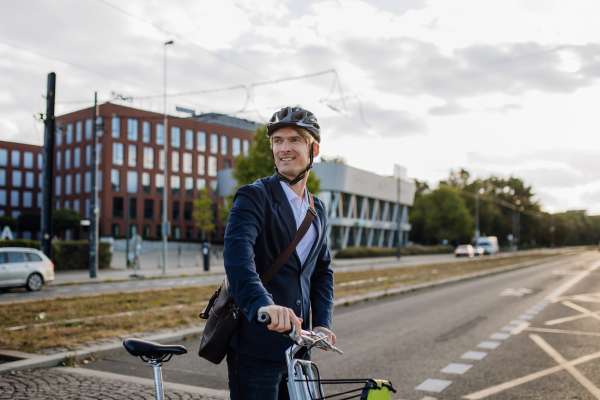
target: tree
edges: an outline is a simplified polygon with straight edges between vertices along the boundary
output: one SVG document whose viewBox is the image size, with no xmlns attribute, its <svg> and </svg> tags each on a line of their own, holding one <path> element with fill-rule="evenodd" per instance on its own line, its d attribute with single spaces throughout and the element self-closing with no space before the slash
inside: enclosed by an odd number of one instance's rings
<svg viewBox="0 0 600 400">
<path fill-rule="evenodd" d="M 213 221 L 214 221 L 214 216 L 212 206 L 213 202 L 208 196 L 206 187 L 199 190 L 199 199 L 194 201 L 195 206 L 196 210 L 193 212 L 193 217 L 196 222 L 196 226 L 206 235 L 206 232 L 212 232 L 215 228 Z"/>
<path fill-rule="evenodd" d="M 62 209 L 53 211 L 52 216 L 52 230 L 55 232 L 62 232 L 68 230 L 76 229 L 80 226 L 81 220 L 81 216 L 77 211 L 70 209 Z"/>
<path fill-rule="evenodd" d="M 0 230 L 5 229 L 3 228 L 7 226 L 12 230 L 10 231 L 15 231 L 16 229 L 16 219 L 11 216 L 0 216 Z"/>
<path fill-rule="evenodd" d="M 41 212 L 31 211 L 29 212 L 24 212 L 18 216 L 17 220 L 18 220 L 19 231 L 28 231 L 35 232 L 41 230 Z"/>
<path fill-rule="evenodd" d="M 327 156 L 321 155 L 320 160 L 321 158 L 321 162 L 332 163 L 347 164 L 347 160 L 342 156 Z"/>
<path fill-rule="evenodd" d="M 473 218 L 469 213 L 461 196 L 454 190 L 446 186 L 441 186 L 427 194 L 422 195 L 415 203 L 410 218 L 410 222 L 413 227 L 413 240 L 427 244 L 439 244 L 444 240 L 469 242 L 474 231 L 473 224 Z"/>
</svg>

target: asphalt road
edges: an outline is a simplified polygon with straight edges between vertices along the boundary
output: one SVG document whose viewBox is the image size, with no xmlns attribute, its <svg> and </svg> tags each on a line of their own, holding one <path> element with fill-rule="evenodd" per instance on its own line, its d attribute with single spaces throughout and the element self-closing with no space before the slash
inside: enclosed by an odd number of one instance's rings
<svg viewBox="0 0 600 400">
<path fill-rule="evenodd" d="M 343 356 L 317 351 L 312 359 L 318 364 L 323 378 L 375 377 L 391 380 L 400 391 L 392 399 L 456 399 L 460 398 L 511 399 L 600 399 L 600 317 L 593 313 L 600 310 L 600 254 L 591 251 L 557 261 L 552 261 L 532 267 L 421 291 L 380 301 L 337 309 L 334 314 L 334 327 Z M 176 357 L 164 366 L 164 380 L 218 389 L 227 389 L 226 364 L 214 366 L 196 356 L 199 340 L 185 342 L 190 354 Z M 128 354 L 91 363 L 84 367 L 123 374 L 151 378 L 152 369 Z M 325 387 L 330 393 L 338 388 Z M 570 321 L 558 320 L 566 317 L 573 317 Z M 465 359 L 466 355 L 480 359 Z M 566 362 L 577 359 L 573 365 Z"/>
</svg>

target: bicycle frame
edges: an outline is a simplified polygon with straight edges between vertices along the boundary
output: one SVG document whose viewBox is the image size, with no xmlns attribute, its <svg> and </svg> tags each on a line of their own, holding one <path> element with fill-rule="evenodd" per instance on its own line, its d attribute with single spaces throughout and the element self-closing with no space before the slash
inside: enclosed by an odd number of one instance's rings
<svg viewBox="0 0 600 400">
<path fill-rule="evenodd" d="M 314 363 L 310 361 L 297 359 L 294 358 L 296 354 L 303 346 L 295 344 L 286 350 L 286 359 L 288 371 L 287 385 L 290 399 L 297 400 L 312 400 L 324 397 L 324 393 L 323 388 L 320 382 L 319 372 Z"/>
</svg>

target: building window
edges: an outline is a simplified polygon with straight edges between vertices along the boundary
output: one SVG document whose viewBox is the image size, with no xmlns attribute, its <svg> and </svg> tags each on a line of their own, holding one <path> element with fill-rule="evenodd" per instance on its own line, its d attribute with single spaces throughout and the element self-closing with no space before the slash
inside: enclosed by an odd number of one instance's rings
<svg viewBox="0 0 600 400">
<path fill-rule="evenodd" d="M 85 150 L 85 164 L 86 166 L 90 166 L 91 164 L 91 160 L 92 156 L 91 151 L 91 145 L 86 145 Z"/>
<path fill-rule="evenodd" d="M 142 130 L 142 142 L 145 143 L 150 143 L 151 141 L 151 123 L 146 121 L 144 121 L 142 125 L 143 129 Z"/>
<path fill-rule="evenodd" d="M 142 174 L 142 181 L 143 193 L 149 194 L 151 191 L 151 186 L 150 188 L 151 182 L 150 173 L 144 172 Z"/>
<path fill-rule="evenodd" d="M 43 174 L 41 173 L 39 174 L 38 175 L 38 187 L 41 189 L 43 185 Z"/>
<path fill-rule="evenodd" d="M 212 177 L 216 177 L 217 175 L 217 158 L 213 156 L 209 156 L 208 159 L 208 176 Z"/>
<path fill-rule="evenodd" d="M 210 152 L 213 154 L 218 154 L 218 135 L 216 134 L 211 134 L 210 137 Z"/>
<path fill-rule="evenodd" d="M 178 127 L 171 127 L 171 146 L 174 148 L 179 148 L 181 145 L 181 129 Z"/>
<path fill-rule="evenodd" d="M 66 129 L 66 135 L 65 139 L 66 144 L 71 144 L 73 141 L 73 124 L 67 124 Z"/>
<path fill-rule="evenodd" d="M 176 226 L 174 226 L 173 229 L 173 235 L 175 239 L 180 239 L 180 227 Z"/>
<path fill-rule="evenodd" d="M 214 199 L 218 199 L 218 180 L 213 180 L 210 182 L 212 198 Z"/>
<path fill-rule="evenodd" d="M 188 128 L 185 132 L 185 148 L 191 150 L 193 150 L 193 140 L 194 134 L 193 130 L 189 129 Z"/>
<path fill-rule="evenodd" d="M 190 153 L 184 153 L 183 156 L 183 172 L 187 174 L 192 174 L 193 170 L 192 159 L 192 154 Z"/>
<path fill-rule="evenodd" d="M 34 160 L 33 153 L 31 152 L 26 152 L 28 151 L 24 152 L 24 168 L 29 169 L 33 169 L 34 167 Z"/>
<path fill-rule="evenodd" d="M 206 133 L 201 131 L 198 131 L 197 134 L 197 143 L 196 143 L 198 152 L 199 151 L 204 152 L 206 151 Z"/>
<path fill-rule="evenodd" d="M 75 193 L 77 194 L 81 193 L 81 175 L 80 173 L 76 173 L 75 176 Z"/>
<path fill-rule="evenodd" d="M 11 163 L 12 167 L 20 167 L 20 151 L 16 150 L 12 150 L 11 153 Z"/>
<path fill-rule="evenodd" d="M 90 200 L 89 198 L 85 198 L 84 201 L 84 217 L 85 219 L 89 219 L 90 217 Z"/>
<path fill-rule="evenodd" d="M 104 129 L 103 122 L 103 118 L 99 116 L 97 118 L 97 136 L 100 137 L 103 135 L 103 127 Z"/>
<path fill-rule="evenodd" d="M 123 143 L 113 143 L 113 164 L 116 165 L 123 165 L 124 163 L 124 147 Z"/>
<path fill-rule="evenodd" d="M 80 153 L 80 149 L 79 147 L 75 147 L 73 151 L 73 167 L 75 168 L 79 168 L 80 166 L 81 157 Z"/>
<path fill-rule="evenodd" d="M 128 120 L 127 129 L 127 136 L 128 140 L 133 141 L 137 141 L 138 139 L 138 120 L 129 118 Z"/>
<path fill-rule="evenodd" d="M 6 190 L 2 189 L 1 191 L 0 189 L 0 206 L 6 206 L 7 203 Z"/>
<path fill-rule="evenodd" d="M 26 207 L 32 207 L 33 203 L 32 198 L 32 192 L 28 191 L 24 191 L 26 192 L 23 192 L 23 206 Z"/>
<path fill-rule="evenodd" d="M 35 184 L 35 174 L 32 172 L 26 172 L 25 177 L 25 187 L 30 188 L 34 188 Z"/>
<path fill-rule="evenodd" d="M 65 176 L 65 195 L 69 195 L 71 194 L 72 184 L 72 176 L 69 174 Z"/>
<path fill-rule="evenodd" d="M 132 167 L 136 167 L 137 165 L 137 146 L 135 145 L 129 145 L 128 148 L 128 166 Z"/>
<path fill-rule="evenodd" d="M 19 170 L 13 170 L 12 173 L 12 186 L 15 187 L 21 187 L 22 185 L 22 172 Z"/>
<path fill-rule="evenodd" d="M 102 175 L 103 171 L 102 170 L 98 170 L 97 180 L 96 181 L 99 193 L 101 190 L 102 192 L 102 180 L 103 182 Z"/>
<path fill-rule="evenodd" d="M 249 153 L 249 148 L 250 144 L 248 140 L 244 140 L 243 143 L 243 153 L 244 157 L 248 157 Z"/>
<path fill-rule="evenodd" d="M 193 239 L 194 233 L 194 228 L 191 226 L 187 226 L 186 229 L 186 239 Z"/>
<path fill-rule="evenodd" d="M 196 190 L 199 191 L 202 189 L 206 188 L 206 180 L 203 178 L 198 178 L 196 182 Z"/>
<path fill-rule="evenodd" d="M 61 167 L 61 151 L 57 151 L 56 154 L 55 160 L 56 164 L 56 170 L 59 171 L 60 171 Z"/>
<path fill-rule="evenodd" d="M 97 150 L 96 148 L 97 153 L 96 158 L 97 156 L 97 163 L 100 164 L 102 160 L 102 145 L 101 143 L 97 143 Z"/>
<path fill-rule="evenodd" d="M 200 175 L 204 175 L 205 173 L 205 156 L 203 155 L 198 155 L 198 174 Z"/>
<path fill-rule="evenodd" d="M 84 173 L 84 192 L 86 193 L 90 193 L 91 191 L 91 171 L 90 173 L 89 171 Z"/>
<path fill-rule="evenodd" d="M 55 179 L 55 196 L 60 196 L 61 194 L 61 176 L 56 176 Z"/>
<path fill-rule="evenodd" d="M 120 118 L 115 116 L 112 117 L 111 133 L 113 138 L 120 138 Z"/>
<path fill-rule="evenodd" d="M 225 159 L 224 162 L 223 168 L 226 169 L 230 169 L 232 167 L 231 162 L 231 160 L 227 159 Z"/>
<path fill-rule="evenodd" d="M 180 217 L 180 205 L 179 201 L 175 201 L 173 202 L 172 213 L 172 218 L 174 221 L 178 221 Z"/>
<path fill-rule="evenodd" d="M 235 157 L 240 155 L 241 153 L 241 140 L 238 138 L 233 138 L 232 141 L 232 155 Z"/>
<path fill-rule="evenodd" d="M 181 184 L 181 178 L 178 176 L 171 176 L 171 181 L 172 195 L 176 196 L 180 196 L 181 192 L 180 190 Z"/>
<path fill-rule="evenodd" d="M 11 191 L 11 206 L 14 207 L 18 207 L 19 205 L 19 192 L 17 191 Z"/>
<path fill-rule="evenodd" d="M 92 119 L 86 119 L 85 122 L 85 140 L 91 140 L 92 138 Z"/>
<path fill-rule="evenodd" d="M 185 202 L 184 205 L 184 220 L 187 221 L 191 221 L 192 219 L 192 213 L 193 203 L 191 202 Z"/>
<path fill-rule="evenodd" d="M 113 197 L 113 218 L 123 218 L 124 204 L 123 198 L 121 197 Z"/>
<path fill-rule="evenodd" d="M 129 211 L 128 209 L 130 219 L 136 219 L 137 217 L 137 200 L 134 196 L 133 198 L 129 198 Z"/>
<path fill-rule="evenodd" d="M 116 169 L 112 169 L 111 172 L 111 182 L 112 192 L 116 192 L 120 191 L 120 171 Z"/>
<path fill-rule="evenodd" d="M 143 229 L 143 237 L 150 237 L 151 233 L 151 230 L 149 225 L 145 225 Z"/>
<path fill-rule="evenodd" d="M 134 171 L 128 171 L 127 174 L 127 192 L 130 193 L 137 193 L 138 191 L 138 173 Z"/>
<path fill-rule="evenodd" d="M 221 136 L 221 155 L 227 155 L 228 153 L 228 140 L 227 136 Z"/>
<path fill-rule="evenodd" d="M 143 151 L 143 167 L 146 169 L 153 169 L 154 167 L 154 149 L 150 147 L 145 147 Z"/>
<path fill-rule="evenodd" d="M 159 152 L 159 170 L 164 171 L 165 169 L 165 153 L 163 149 L 160 149 Z"/>
<path fill-rule="evenodd" d="M 75 199 L 73 202 L 73 209 L 78 212 L 79 212 L 80 208 L 79 207 L 79 199 Z"/>
<path fill-rule="evenodd" d="M 112 224 L 111 227 L 111 235 L 115 237 L 119 236 L 120 234 L 120 228 L 119 224 Z"/>
<path fill-rule="evenodd" d="M 164 125 L 162 124 L 157 124 L 156 127 L 156 144 L 159 145 L 164 145 Z"/>
<path fill-rule="evenodd" d="M 194 189 L 193 178 L 191 177 L 186 177 L 185 180 L 185 184 L 186 196 L 189 197 L 193 198 L 194 196 Z"/>
<path fill-rule="evenodd" d="M 39 192 L 37 194 L 37 207 L 40 208 L 42 207 L 42 194 L 43 193 Z"/>
<path fill-rule="evenodd" d="M 6 170 L 4 169 L 0 169 L 0 186 L 6 186 Z"/>
<path fill-rule="evenodd" d="M 156 225 L 156 237 L 162 237 L 162 226 L 160 225 Z"/>
<path fill-rule="evenodd" d="M 77 121 L 75 127 L 75 141 L 77 142 L 81 142 L 82 140 L 82 127 L 83 129 L 82 123 L 81 121 Z"/>
<path fill-rule="evenodd" d="M 39 153 L 38 156 L 38 169 L 42 170 L 43 168 L 43 157 L 41 153 Z"/>
<path fill-rule="evenodd" d="M 70 209 L 70 202 L 69 200 L 65 200 L 64 204 L 64 208 L 66 209 Z"/>
<path fill-rule="evenodd" d="M 0 149 L 0 166 L 8 166 L 8 150 L 6 149 Z"/>
<path fill-rule="evenodd" d="M 58 126 L 57 126 L 55 134 L 55 144 L 57 147 L 62 145 L 62 128 Z"/>
<path fill-rule="evenodd" d="M 64 161 L 65 169 L 70 169 L 71 165 L 70 164 L 71 155 L 71 151 L 70 149 L 66 149 L 65 152 L 65 157 Z"/>
<path fill-rule="evenodd" d="M 162 174 L 156 174 L 155 177 L 155 185 L 157 193 L 162 195 L 163 194 L 164 186 L 164 175 Z"/>
<path fill-rule="evenodd" d="M 151 199 L 145 199 L 144 202 L 144 219 L 152 220 L 153 218 L 153 213 L 154 201 Z M 149 233 L 146 235 L 149 236 Z"/>
<path fill-rule="evenodd" d="M 173 151 L 172 154 L 172 172 L 179 172 L 180 168 L 180 163 L 179 152 L 175 151 Z"/>
</svg>

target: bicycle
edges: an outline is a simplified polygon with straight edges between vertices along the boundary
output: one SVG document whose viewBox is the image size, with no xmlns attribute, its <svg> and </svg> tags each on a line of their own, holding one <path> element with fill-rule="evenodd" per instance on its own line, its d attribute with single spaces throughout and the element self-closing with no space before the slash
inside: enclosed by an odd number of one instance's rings
<svg viewBox="0 0 600 400">
<path fill-rule="evenodd" d="M 303 348 L 309 350 L 316 348 L 335 352 L 342 355 L 342 351 L 329 343 L 326 336 L 322 333 L 303 330 L 299 335 L 294 329 L 283 334 L 295 343 L 286 350 L 285 356 L 288 372 L 287 384 L 290 400 L 324 400 L 356 392 L 360 393 L 339 399 L 344 400 L 355 398 L 362 400 L 389 400 L 392 393 L 397 393 L 391 382 L 385 380 L 369 379 L 321 379 L 317 366 L 311 361 L 295 358 L 296 354 Z M 126 339 L 122 344 L 131 355 L 139 357 L 153 367 L 156 398 L 158 400 L 164 400 L 164 393 L 162 383 L 162 364 L 169 361 L 173 355 L 187 354 L 187 349 L 182 345 L 161 345 L 157 343 L 136 339 Z M 363 387 L 327 396 L 324 395 L 323 384 L 363 384 Z M 258 322 L 264 324 L 270 324 L 270 316 L 266 313 L 259 313 Z"/>
</svg>

